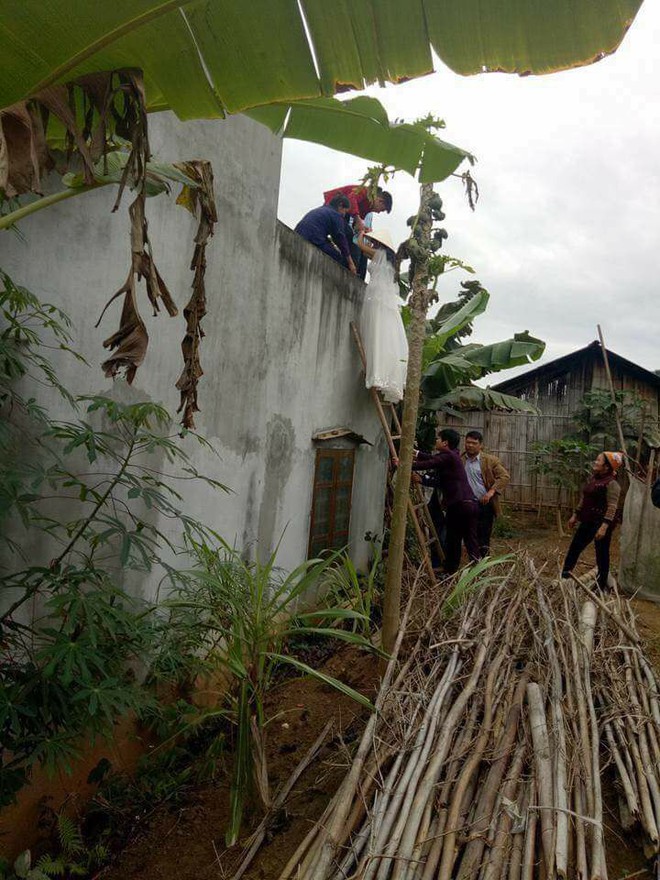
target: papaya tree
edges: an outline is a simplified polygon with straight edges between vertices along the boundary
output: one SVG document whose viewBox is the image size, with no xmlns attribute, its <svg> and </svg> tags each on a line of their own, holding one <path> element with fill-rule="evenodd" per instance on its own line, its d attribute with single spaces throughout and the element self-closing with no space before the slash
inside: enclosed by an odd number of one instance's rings
<svg viewBox="0 0 660 880">
<path fill-rule="evenodd" d="M 517 334 L 512 339 L 490 345 L 466 344 L 461 341 L 472 333 L 472 321 L 487 308 L 489 293 L 477 282 L 463 282 L 462 292 L 457 301 L 444 304 L 433 319 L 427 320 L 428 309 L 438 298 L 438 282 L 445 273 L 461 269 L 470 273 L 475 271 L 460 260 L 438 253 L 447 237 L 446 230 L 438 225 L 445 219 L 440 198 L 430 184 L 422 184 L 419 213 L 410 221 L 412 235 L 399 250 L 399 261 L 410 258 L 410 268 L 403 284 L 410 292 L 407 310 L 409 353 L 397 476 L 392 512 L 388 561 L 383 603 L 383 643 L 385 650 L 391 651 L 397 635 L 400 610 L 400 595 L 407 516 L 407 504 L 412 468 L 414 442 L 420 414 L 428 427 L 438 410 L 452 413 L 462 409 L 491 409 L 536 411 L 534 407 L 510 396 L 476 386 L 473 382 L 489 373 L 537 360 L 542 354 L 546 345 L 526 332 Z"/>
</svg>

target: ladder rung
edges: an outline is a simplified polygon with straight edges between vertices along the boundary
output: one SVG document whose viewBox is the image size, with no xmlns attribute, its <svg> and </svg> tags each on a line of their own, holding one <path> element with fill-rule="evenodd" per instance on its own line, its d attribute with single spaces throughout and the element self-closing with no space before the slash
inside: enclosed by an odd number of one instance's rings
<svg viewBox="0 0 660 880">
<path fill-rule="evenodd" d="M 401 439 L 401 435 L 391 435 L 391 439 L 394 440 L 399 440 Z"/>
</svg>

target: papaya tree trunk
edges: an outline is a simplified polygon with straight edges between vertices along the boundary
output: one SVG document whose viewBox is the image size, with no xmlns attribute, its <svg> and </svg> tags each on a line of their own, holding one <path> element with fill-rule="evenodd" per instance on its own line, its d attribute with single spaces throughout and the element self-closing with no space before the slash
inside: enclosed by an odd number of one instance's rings
<svg viewBox="0 0 660 880">
<path fill-rule="evenodd" d="M 414 273 L 410 303 L 411 319 L 409 326 L 409 351 L 398 465 L 392 512 L 388 558 L 383 603 L 382 645 L 389 654 L 394 646 L 399 628 L 400 618 L 401 586 L 407 518 L 407 508 L 411 478 L 414 444 L 419 403 L 423 348 L 427 311 L 430 304 L 437 296 L 434 291 L 427 289 L 429 277 L 428 268 L 432 223 L 429 201 L 433 194 L 432 184 L 422 184 L 421 189 L 420 208 L 416 224 L 417 234 L 415 244 Z"/>
</svg>

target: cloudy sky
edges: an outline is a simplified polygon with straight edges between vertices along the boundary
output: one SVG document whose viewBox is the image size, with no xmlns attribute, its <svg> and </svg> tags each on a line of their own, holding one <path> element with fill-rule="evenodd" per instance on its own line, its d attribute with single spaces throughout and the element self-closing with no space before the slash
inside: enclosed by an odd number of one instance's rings
<svg viewBox="0 0 660 880">
<path fill-rule="evenodd" d="M 488 311 L 477 320 L 473 341 L 492 343 L 525 329 L 547 341 L 544 362 L 586 345 L 597 337 L 596 324 L 601 322 L 608 348 L 652 370 L 660 368 L 660 305 L 658 301 L 660 257 L 660 2 L 647 0 L 617 53 L 590 67 L 549 76 L 520 78 L 496 73 L 463 79 L 443 67 L 434 75 L 400 86 L 368 90 L 382 101 L 392 118 L 414 119 L 431 112 L 447 121 L 442 137 L 474 153 L 478 160 L 473 172 L 482 194 L 475 213 L 469 211 L 460 180 L 451 178 L 440 185 L 449 236 L 443 250 L 475 267 L 476 276 L 492 295 Z M 281 220 L 292 227 L 305 211 L 320 203 L 323 190 L 359 180 L 369 163 L 330 150 L 296 141 L 285 141 L 279 212 Z M 405 219 L 416 211 L 419 186 L 403 172 L 388 185 L 395 201 L 393 213 L 378 218 L 398 242 L 406 237 Z M 441 281 L 441 296 L 453 299 L 462 276 L 454 272 Z M 493 383 L 514 374 L 513 370 L 490 379 Z"/>
</svg>

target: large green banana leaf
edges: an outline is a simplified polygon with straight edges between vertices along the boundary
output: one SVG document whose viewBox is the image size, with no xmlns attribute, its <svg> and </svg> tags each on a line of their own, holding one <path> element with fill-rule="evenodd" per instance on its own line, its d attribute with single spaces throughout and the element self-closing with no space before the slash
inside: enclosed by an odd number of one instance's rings
<svg viewBox="0 0 660 880">
<path fill-rule="evenodd" d="M 538 408 L 529 402 L 516 397 L 498 392 L 491 388 L 483 388 L 472 385 L 463 385 L 455 388 L 438 398 L 425 401 L 424 408 L 428 410 L 456 413 L 463 411 L 488 411 L 523 412 L 534 414 L 538 414 Z"/>
<path fill-rule="evenodd" d="M 539 359 L 545 350 L 545 343 L 526 332 L 514 334 L 513 338 L 489 345 L 467 344 L 438 357 L 427 367 L 422 378 L 421 388 L 426 408 L 432 408 L 428 402 L 442 398 L 458 386 L 467 384 L 488 374 L 526 364 Z"/>
<path fill-rule="evenodd" d="M 489 293 L 483 287 L 477 294 L 468 300 L 457 310 L 452 313 L 443 321 L 439 323 L 432 335 L 427 339 L 428 347 L 425 352 L 433 357 L 441 354 L 447 341 L 473 322 L 476 317 L 485 311 L 490 297 Z"/>
<path fill-rule="evenodd" d="M 320 98 L 288 104 L 273 104 L 247 111 L 246 115 L 266 125 L 274 132 L 283 136 L 322 144 L 331 148 L 396 167 L 418 177 L 421 183 L 441 181 L 454 172 L 464 159 L 474 162 L 474 158 L 466 151 L 438 138 L 419 126 L 407 124 L 391 124 L 383 105 L 374 98 L 361 96 L 342 102 L 334 98 Z"/>
<path fill-rule="evenodd" d="M 2 25 L 0 29 L 0 109 L 53 85 L 87 73 L 134 66 L 144 71 L 149 109 L 172 108 L 182 119 L 220 116 L 263 104 L 326 96 L 373 82 L 402 81 L 432 71 L 432 47 L 444 62 L 462 75 L 491 71 L 542 73 L 588 64 L 616 50 L 641 5 L 641 0 L 379 0 L 183 0 L 2 0 Z"/>
</svg>

